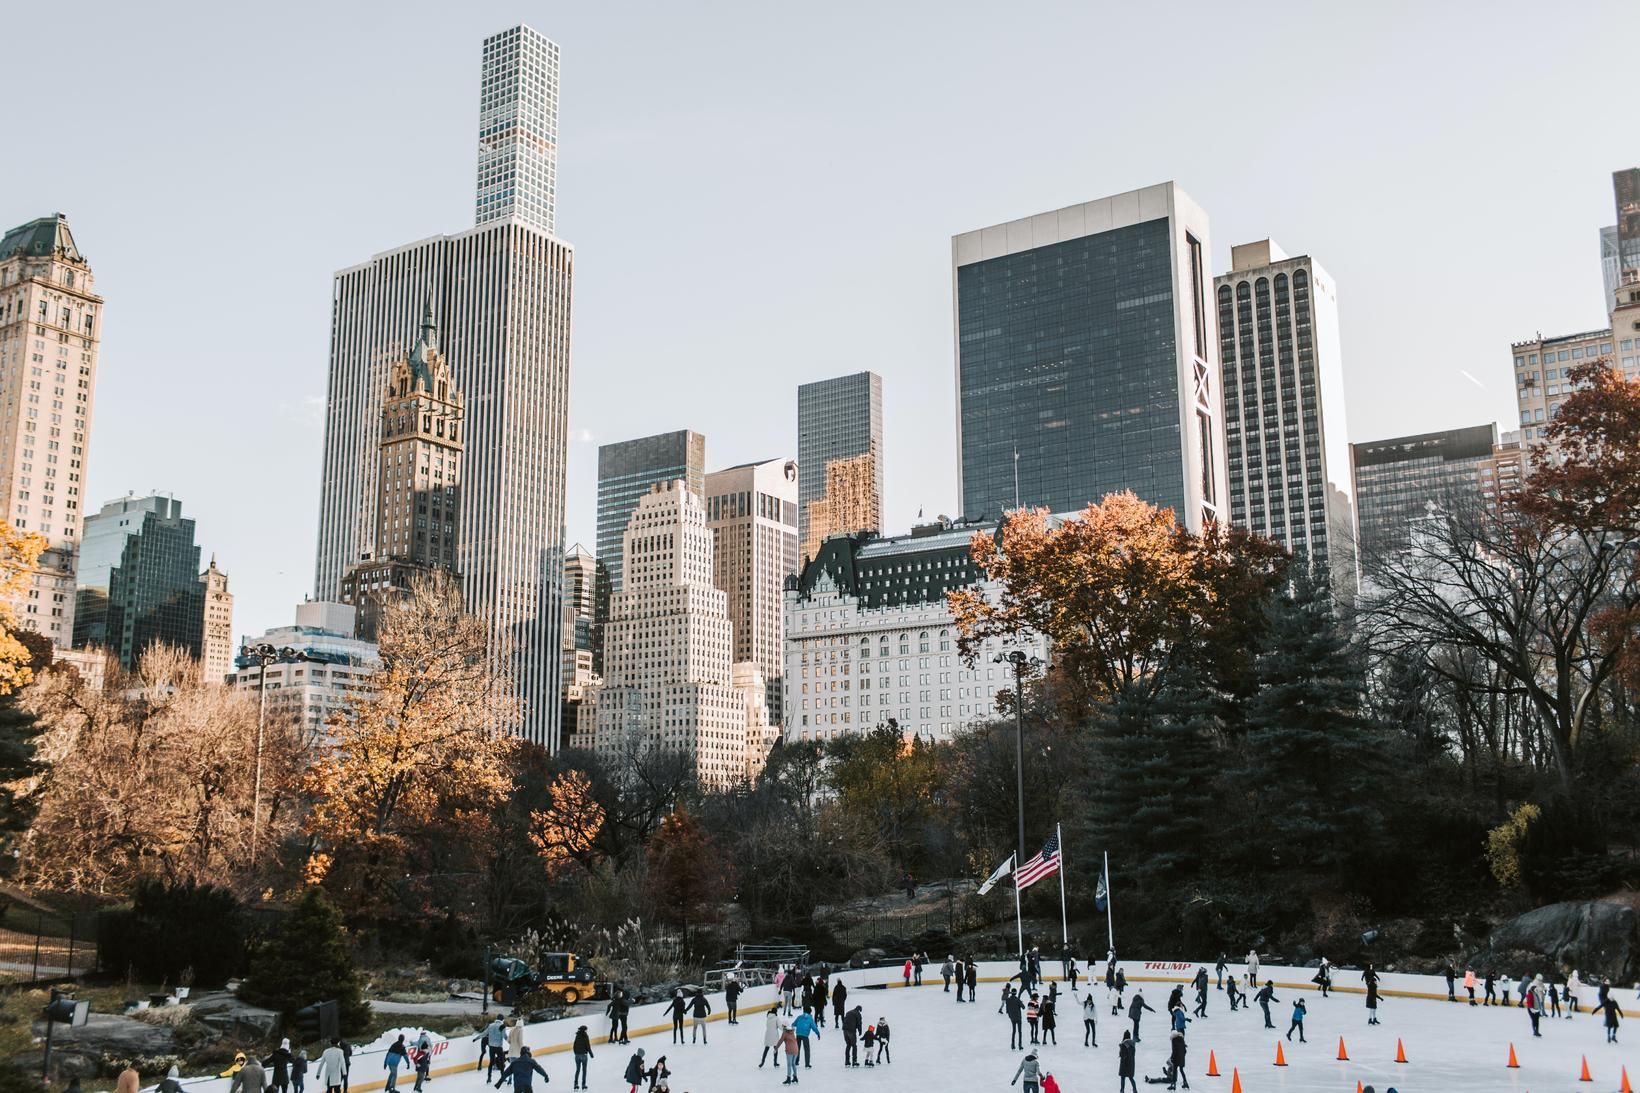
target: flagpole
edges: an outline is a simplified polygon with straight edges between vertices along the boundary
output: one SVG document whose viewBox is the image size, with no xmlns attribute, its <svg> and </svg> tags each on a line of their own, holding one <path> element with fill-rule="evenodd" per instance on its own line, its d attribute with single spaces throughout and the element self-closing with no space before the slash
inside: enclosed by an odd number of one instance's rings
<svg viewBox="0 0 1640 1093">
<path fill-rule="evenodd" d="M 1016 862 L 1012 876 L 1015 895 L 1016 913 L 1016 932 L 1018 939 L 1018 953 L 1022 959 L 1024 955 L 1022 931 L 1022 921 L 1020 909 L 1020 887 L 1018 881 L 1019 862 Z"/>
<path fill-rule="evenodd" d="M 1108 850 L 1104 854 L 1104 876 L 1107 916 L 1107 928 L 1108 950 L 1114 951 L 1111 885 L 1109 877 Z"/>
<path fill-rule="evenodd" d="M 1065 876 L 1065 847 L 1062 836 L 1061 825 L 1056 821 L 1056 838 L 1059 848 L 1059 871 L 1061 894 L 1062 926 L 1062 943 L 1068 950 L 1068 919 L 1066 909 Z"/>
</svg>

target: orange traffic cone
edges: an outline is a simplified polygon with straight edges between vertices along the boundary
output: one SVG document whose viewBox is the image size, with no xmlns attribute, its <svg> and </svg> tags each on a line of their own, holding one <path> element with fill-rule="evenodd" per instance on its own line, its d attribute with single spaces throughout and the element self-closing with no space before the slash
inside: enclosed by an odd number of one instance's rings
<svg viewBox="0 0 1640 1093">
<path fill-rule="evenodd" d="M 1621 1083 L 1619 1093 L 1633 1093 L 1633 1088 L 1631 1084 L 1625 1067 L 1623 1066 L 1621 1074 Z"/>
<path fill-rule="evenodd" d="M 1394 1062 L 1400 1064 L 1406 1064 L 1408 1062 L 1401 1039 L 1397 1039 L 1397 1053 Z"/>
<path fill-rule="evenodd" d="M 1586 1055 L 1581 1058 L 1581 1075 L 1579 1079 L 1580 1082 L 1592 1082 L 1592 1077 L 1587 1062 Z"/>
<path fill-rule="evenodd" d="M 1349 1058 L 1342 1035 L 1339 1040 L 1337 1059 L 1340 1061 L 1348 1061 Z"/>
<path fill-rule="evenodd" d="M 1358 1080 L 1356 1093 L 1364 1093 L 1363 1089 L 1363 1085 L 1361 1081 L 1362 1080 Z"/>
<path fill-rule="evenodd" d="M 1519 1068 L 1519 1066 L 1514 1045 L 1510 1043 L 1507 1068 Z"/>
<path fill-rule="evenodd" d="M 1216 1065 L 1216 1054 L 1210 1050 L 1209 1062 L 1206 1072 L 1206 1076 L 1212 1076 L 1214 1077 L 1221 1076 Z"/>
<path fill-rule="evenodd" d="M 1284 1067 L 1288 1065 L 1284 1057 L 1284 1053 L 1282 1044 L 1278 1039 L 1277 1050 L 1274 1065 L 1278 1067 Z"/>
<path fill-rule="evenodd" d="M 1239 1069 L 1233 1068 L 1231 1093 L 1242 1093 L 1242 1087 L 1239 1078 Z"/>
</svg>

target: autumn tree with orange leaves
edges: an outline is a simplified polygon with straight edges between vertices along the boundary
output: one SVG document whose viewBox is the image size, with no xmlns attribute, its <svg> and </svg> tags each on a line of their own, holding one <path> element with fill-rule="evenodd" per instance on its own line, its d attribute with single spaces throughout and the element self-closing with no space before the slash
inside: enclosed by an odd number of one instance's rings
<svg viewBox="0 0 1640 1093">
<path fill-rule="evenodd" d="M 1009 513 L 998 534 L 975 534 L 971 546 L 972 557 L 1002 592 L 993 598 L 978 588 L 958 589 L 947 595 L 959 628 L 959 651 L 972 664 L 984 639 L 1036 631 L 1050 639 L 1056 669 L 1095 701 L 1138 688 L 1154 694 L 1177 668 L 1189 666 L 1233 687 L 1238 676 L 1244 676 L 1268 593 L 1283 582 L 1289 561 L 1280 546 L 1242 531 L 1212 526 L 1199 535 L 1178 524 L 1172 509 L 1158 509 L 1126 491 L 1108 495 L 1072 518 L 1054 522 L 1045 508 Z"/>
<path fill-rule="evenodd" d="M 596 858 L 595 845 L 605 820 L 605 811 L 596 798 L 590 778 L 582 770 L 570 769 L 556 776 L 546 790 L 546 807 L 531 810 L 530 841 L 551 875 L 559 875 L 572 863 L 590 864 Z"/>
<path fill-rule="evenodd" d="M 331 721 L 332 739 L 318 750 L 304 783 L 313 803 L 305 828 L 311 843 L 305 870 L 309 883 L 323 883 L 340 905 L 355 910 L 417 912 L 431 903 L 448 906 L 448 890 L 470 881 L 472 869 L 490 859 L 484 848 L 495 814 L 511 792 L 511 761 L 519 740 L 511 733 L 521 707 L 483 621 L 465 611 L 456 582 L 446 573 L 417 578 L 408 595 L 385 606 L 379 632 L 382 662 L 373 693 Z"/>
<path fill-rule="evenodd" d="M 30 681 L 33 675 L 30 665 L 32 655 L 15 634 L 19 622 L 14 616 L 12 602 L 27 587 L 30 571 L 47 545 L 46 539 L 38 534 L 20 531 L 7 522 L 0 520 L 0 696 L 10 695 Z"/>
</svg>

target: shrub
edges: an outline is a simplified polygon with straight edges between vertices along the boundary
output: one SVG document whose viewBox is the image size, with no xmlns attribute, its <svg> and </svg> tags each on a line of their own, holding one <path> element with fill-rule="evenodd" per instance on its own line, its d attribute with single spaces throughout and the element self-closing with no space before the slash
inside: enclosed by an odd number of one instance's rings
<svg viewBox="0 0 1640 1093">
<path fill-rule="evenodd" d="M 150 879 L 137 882 L 131 909 L 104 913 L 99 919 L 98 931 L 102 965 L 117 972 L 132 970 L 139 979 L 154 982 L 177 983 L 189 975 L 201 986 L 216 986 L 245 970 L 246 926 L 243 909 L 237 897 L 224 888 L 188 883 L 173 885 Z"/>
<path fill-rule="evenodd" d="M 239 993 L 245 1000 L 279 1010 L 288 1022 L 297 1009 L 322 1001 L 335 1000 L 338 1004 L 340 1022 L 343 1032 L 361 1031 L 369 1021 L 369 1008 L 362 998 L 362 980 L 355 968 L 350 939 L 340 914 L 318 887 L 312 887 L 253 956 L 250 975 Z"/>
</svg>

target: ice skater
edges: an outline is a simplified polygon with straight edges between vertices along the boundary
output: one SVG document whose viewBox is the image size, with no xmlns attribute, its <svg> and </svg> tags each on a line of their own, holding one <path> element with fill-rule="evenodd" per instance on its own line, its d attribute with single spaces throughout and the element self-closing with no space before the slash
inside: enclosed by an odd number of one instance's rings
<svg viewBox="0 0 1640 1093">
<path fill-rule="evenodd" d="M 1140 1026 L 1143 1011 L 1156 1012 L 1143 997 L 1143 988 L 1138 988 L 1128 1008 L 1128 1015 L 1132 1023 L 1133 1041 L 1136 1043 L 1140 1041 Z"/>
<path fill-rule="evenodd" d="M 1084 1029 L 1084 1047 L 1097 1047 L 1097 1013 L 1098 1007 L 1090 990 L 1090 995 L 1085 996 L 1082 1005 Z"/>
<path fill-rule="evenodd" d="M 713 1010 L 706 996 L 703 989 L 697 987 L 690 1002 L 690 1011 L 693 1018 L 691 1029 L 691 1043 L 695 1043 L 695 1034 L 699 1034 L 700 1040 L 703 1044 L 707 1042 L 707 1018 Z"/>
<path fill-rule="evenodd" d="M 1381 1023 L 1377 1016 L 1379 997 L 1377 979 L 1375 977 L 1367 982 L 1366 989 L 1366 1006 L 1368 1013 L 1368 1025 L 1377 1025 Z"/>
<path fill-rule="evenodd" d="M 890 1041 L 890 1028 L 886 1018 L 880 1017 L 876 1027 L 876 1041 L 877 1045 L 876 1062 L 880 1065 L 891 1064 Z"/>
<path fill-rule="evenodd" d="M 1135 1079 L 1136 1065 L 1136 1042 L 1125 1029 L 1119 1047 L 1119 1093 L 1125 1093 L 1130 1087 L 1133 1093 L 1138 1093 Z"/>
<path fill-rule="evenodd" d="M 1601 1007 L 1604 1012 L 1604 1025 L 1606 1033 L 1606 1043 L 1618 1044 L 1617 1035 L 1620 1020 L 1624 1015 L 1614 998 L 1608 995 Z"/>
<path fill-rule="evenodd" d="M 1275 1028 L 1270 1015 L 1270 1004 L 1279 1003 L 1279 999 L 1275 997 L 1273 990 L 1273 980 L 1267 980 L 1264 987 L 1260 989 L 1254 1000 L 1260 1005 L 1264 1017 L 1265 1027 L 1271 1029 Z"/>
<path fill-rule="evenodd" d="M 772 1060 L 772 1064 L 778 1069 L 780 1065 L 780 1049 L 783 1029 L 776 1009 L 770 1009 L 766 1014 L 764 1040 L 764 1050 L 758 1065 L 760 1069 Z"/>
<path fill-rule="evenodd" d="M 1299 1043 L 1305 1043 L 1304 1022 L 1307 1011 L 1307 1007 L 1303 998 L 1299 998 L 1294 1001 L 1290 1027 L 1286 1034 L 1286 1039 L 1291 1042 L 1294 1030 L 1299 1034 Z"/>
<path fill-rule="evenodd" d="M 1010 1085 L 1020 1084 L 1022 1078 L 1024 1093 L 1040 1093 L 1041 1071 L 1036 1052 L 1032 1050 L 1021 1062 Z"/>
<path fill-rule="evenodd" d="M 1023 1007 L 1016 991 L 1008 989 L 1003 1004 L 1003 1011 L 1007 1014 L 1011 1028 L 1010 1049 L 1023 1049 L 1022 1015 Z"/>
</svg>

